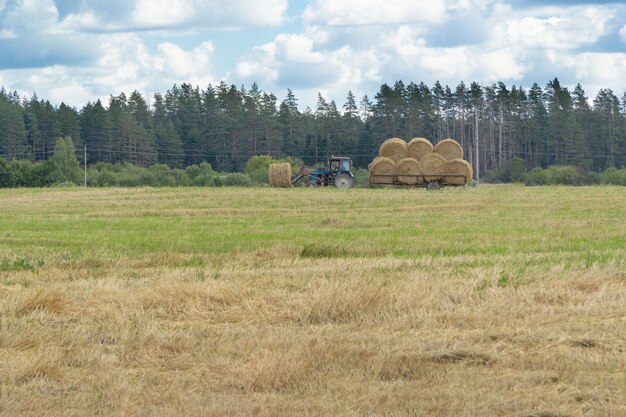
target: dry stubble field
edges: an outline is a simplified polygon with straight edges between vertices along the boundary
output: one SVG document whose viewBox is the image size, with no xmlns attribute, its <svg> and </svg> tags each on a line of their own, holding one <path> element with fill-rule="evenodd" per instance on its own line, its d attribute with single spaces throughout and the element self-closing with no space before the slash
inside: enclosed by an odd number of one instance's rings
<svg viewBox="0 0 626 417">
<path fill-rule="evenodd" d="M 556 187 L 484 186 L 478 189 L 447 189 L 440 192 L 394 189 L 315 190 L 207 189 L 0 190 L 0 415 L 5 416 L 426 416 L 626 416 L 626 190 L 618 187 Z"/>
</svg>

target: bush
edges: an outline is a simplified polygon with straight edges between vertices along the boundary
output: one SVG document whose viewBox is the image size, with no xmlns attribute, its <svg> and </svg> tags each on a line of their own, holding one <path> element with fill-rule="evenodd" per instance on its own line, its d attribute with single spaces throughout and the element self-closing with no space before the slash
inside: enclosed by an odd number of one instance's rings
<svg viewBox="0 0 626 417">
<path fill-rule="evenodd" d="M 251 186 L 252 182 L 251 178 L 247 175 L 242 173 L 230 173 L 224 174 L 214 177 L 214 182 L 216 186 Z"/>
<path fill-rule="evenodd" d="M 526 186 L 534 186 L 547 185 L 549 182 L 549 176 L 546 170 L 539 168 L 535 168 L 529 172 L 525 174 L 524 178 L 524 182 Z"/>
<path fill-rule="evenodd" d="M 602 184 L 621 185 L 626 185 L 626 168 L 621 169 L 619 170 L 615 168 L 608 168 L 602 175 Z"/>
<path fill-rule="evenodd" d="M 369 185 L 369 170 L 360 168 L 353 171 L 355 183 L 354 182 L 355 187 L 365 187 Z"/>
<path fill-rule="evenodd" d="M 506 182 L 506 174 L 503 170 L 496 168 L 496 169 L 486 172 L 480 179 L 481 182 L 491 184 L 497 184 Z"/>
<path fill-rule="evenodd" d="M 171 174 L 174 179 L 175 185 L 178 186 L 187 186 L 191 185 L 191 181 L 185 170 L 181 169 L 171 169 Z"/>
<path fill-rule="evenodd" d="M 271 156 L 267 155 L 258 155 L 252 157 L 248 160 L 244 169 L 244 173 L 249 175 L 252 173 L 263 169 L 266 170 L 268 169 L 269 165 L 276 162 Z"/>
<path fill-rule="evenodd" d="M 14 160 L 9 163 L 8 169 L 9 167 L 10 176 L 12 180 L 11 187 L 33 187 L 35 182 L 34 170 L 35 164 L 29 161 L 23 160 Z"/>
<path fill-rule="evenodd" d="M 193 179 L 192 184 L 195 186 L 202 186 L 211 187 L 216 186 L 215 181 L 213 176 L 208 174 L 201 174 Z"/>
<path fill-rule="evenodd" d="M 576 181 L 574 185 L 578 185 L 582 186 L 587 185 L 599 185 L 602 181 L 602 175 L 598 173 L 589 171 L 577 175 Z"/>
<path fill-rule="evenodd" d="M 203 176 L 209 176 L 215 174 L 210 163 L 204 162 L 200 163 L 202 164 L 188 166 L 185 170 L 191 182 L 195 183 L 196 178 Z"/>
<path fill-rule="evenodd" d="M 9 163 L 4 158 L 0 158 L 0 188 L 5 188 L 12 187 L 14 182 L 13 178 L 13 174 L 9 167 Z"/>
<path fill-rule="evenodd" d="M 578 174 L 575 168 L 571 166 L 552 166 L 547 169 L 550 184 L 575 185 L 577 180 Z"/>
<path fill-rule="evenodd" d="M 172 173 L 172 172 L 168 165 L 164 164 L 157 164 L 152 166 L 148 170 L 152 177 L 150 180 L 153 182 L 145 185 L 158 186 L 176 186 L 176 180 Z"/>
</svg>

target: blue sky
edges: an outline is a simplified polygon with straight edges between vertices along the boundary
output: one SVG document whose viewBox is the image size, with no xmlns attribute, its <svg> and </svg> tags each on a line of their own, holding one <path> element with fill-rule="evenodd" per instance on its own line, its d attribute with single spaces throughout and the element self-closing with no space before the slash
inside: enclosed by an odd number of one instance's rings
<svg viewBox="0 0 626 417">
<path fill-rule="evenodd" d="M 382 83 L 424 81 L 430 86 L 437 80 L 454 88 L 460 81 L 490 84 L 497 81 L 529 87 L 535 82 L 543 85 L 556 76 L 568 87 L 581 83 L 591 99 L 600 88 L 611 88 L 620 96 L 626 90 L 626 1 L 419 0 L 129 0 L 0 0 L 0 85 L 29 97 L 34 93 L 57 104 L 63 102 L 80 107 L 88 101 L 137 90 L 145 94 L 164 92 L 174 84 L 186 82 L 203 87 L 221 82 L 249 87 L 253 83 L 283 99 L 288 87 L 296 94 L 301 109 L 315 106 L 318 92 L 342 106 L 349 89 L 360 99 L 365 94 L 373 98 Z"/>
</svg>

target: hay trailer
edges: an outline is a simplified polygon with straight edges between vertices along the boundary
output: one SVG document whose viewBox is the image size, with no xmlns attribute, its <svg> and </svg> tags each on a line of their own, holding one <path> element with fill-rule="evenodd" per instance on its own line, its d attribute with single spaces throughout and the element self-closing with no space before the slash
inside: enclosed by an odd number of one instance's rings
<svg viewBox="0 0 626 417">
<path fill-rule="evenodd" d="M 388 185 L 421 187 L 429 190 L 439 190 L 444 187 L 449 186 L 465 186 L 472 179 L 460 174 L 446 174 L 422 175 L 412 175 L 404 174 L 400 175 L 394 174 L 385 174 L 371 175 L 370 173 L 369 183 L 373 185 Z M 427 177 L 437 177 L 435 179 Z"/>
<path fill-rule="evenodd" d="M 291 185 L 305 179 L 307 180 L 307 185 L 311 187 L 326 186 L 335 186 L 336 188 L 345 189 L 353 187 L 354 183 L 354 176 L 351 170 L 352 162 L 350 157 L 333 156 L 328 159 L 326 168 L 318 168 L 304 167 L 295 175 L 291 178 Z"/>
</svg>

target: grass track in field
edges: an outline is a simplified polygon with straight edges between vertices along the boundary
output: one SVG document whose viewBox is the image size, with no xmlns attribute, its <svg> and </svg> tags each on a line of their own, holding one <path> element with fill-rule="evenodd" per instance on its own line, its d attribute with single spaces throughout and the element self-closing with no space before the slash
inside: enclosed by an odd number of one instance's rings
<svg viewBox="0 0 626 417">
<path fill-rule="evenodd" d="M 622 416 L 626 414 L 626 262 L 626 193 L 619 187 L 556 187 L 484 186 L 477 189 L 446 189 L 440 192 L 411 189 L 334 190 L 208 189 L 0 190 L 0 415 L 151 415 L 170 416 L 240 415 L 449 416 L 503 415 Z"/>
</svg>

